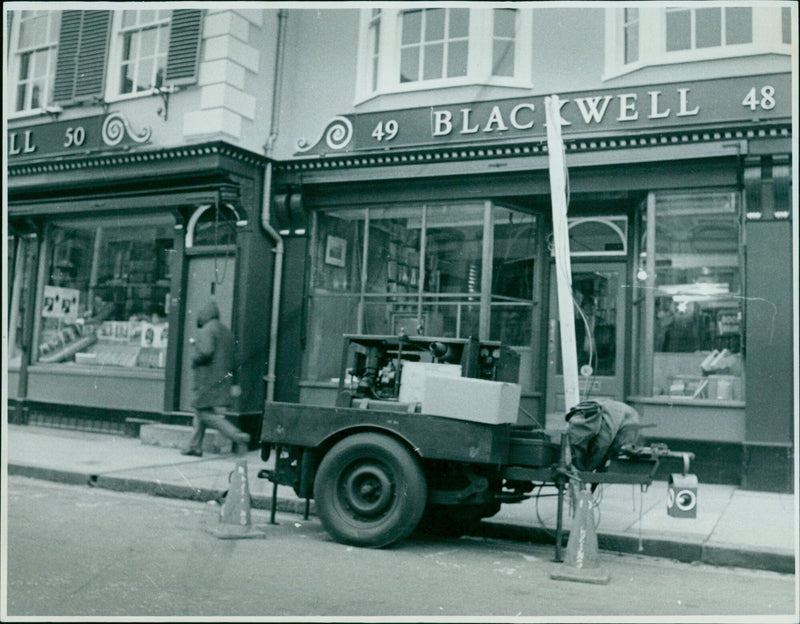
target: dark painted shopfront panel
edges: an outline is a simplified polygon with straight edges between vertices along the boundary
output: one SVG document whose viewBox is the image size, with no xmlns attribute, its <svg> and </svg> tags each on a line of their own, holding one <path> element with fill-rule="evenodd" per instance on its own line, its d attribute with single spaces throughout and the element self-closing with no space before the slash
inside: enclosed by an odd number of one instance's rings
<svg viewBox="0 0 800 624">
<path fill-rule="evenodd" d="M 746 448 L 745 469 L 746 486 L 752 489 L 781 490 L 791 489 L 793 480 L 791 469 L 794 457 L 791 441 L 794 435 L 793 412 L 795 408 L 794 385 L 798 373 L 794 368 L 793 333 L 797 328 L 793 326 L 792 260 L 792 238 L 790 221 L 751 221 L 747 223 L 748 256 L 755 260 L 748 263 L 747 333 L 748 367 L 745 443 Z"/>
<path fill-rule="evenodd" d="M 227 320 L 248 352 L 242 352 L 237 380 L 249 389 L 230 410 L 234 420 L 248 420 L 248 428 L 255 430 L 263 399 L 263 382 L 272 263 L 271 245 L 259 227 L 260 192 L 263 169 L 258 159 L 219 144 L 185 150 L 100 158 L 45 174 L 46 164 L 29 163 L 15 170 L 9 194 L 9 221 L 20 231 L 30 227 L 33 248 L 41 249 L 38 258 L 25 264 L 21 253 L 12 282 L 13 336 L 9 366 L 14 382 L 13 404 L 42 420 L 81 419 L 75 408 L 84 407 L 87 418 L 103 429 L 103 421 L 122 423 L 127 415 L 165 422 L 189 422 L 192 415 L 188 397 L 191 381 L 183 374 L 183 339 L 195 329 L 185 320 L 192 312 L 187 295 L 222 297 L 227 305 Z M 207 281 L 220 292 L 201 292 L 187 271 L 205 261 Z M 95 195 L 87 194 L 98 175 L 104 182 Z M 31 178 L 42 175 L 48 186 L 29 185 Z M 156 160 L 161 160 L 159 176 L 149 169 Z M 173 177 L 162 175 L 171 168 Z"/>
</svg>

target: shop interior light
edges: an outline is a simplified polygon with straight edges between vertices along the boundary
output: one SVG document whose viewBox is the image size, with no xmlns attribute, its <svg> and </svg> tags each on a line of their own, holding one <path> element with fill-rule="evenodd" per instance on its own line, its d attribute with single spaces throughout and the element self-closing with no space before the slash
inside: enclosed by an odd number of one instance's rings
<svg viewBox="0 0 800 624">
<path fill-rule="evenodd" d="M 704 282 L 702 283 L 663 285 L 659 287 L 659 291 L 664 294 L 673 295 L 674 300 L 678 301 L 678 297 L 698 297 L 696 296 L 705 297 L 719 295 L 730 294 L 730 288 L 728 283 L 714 283 Z"/>
<path fill-rule="evenodd" d="M 685 193 L 656 193 L 656 213 L 662 216 L 689 215 L 727 214 L 735 212 L 735 194 L 730 192 L 713 191 L 704 193 L 691 192 Z"/>
</svg>

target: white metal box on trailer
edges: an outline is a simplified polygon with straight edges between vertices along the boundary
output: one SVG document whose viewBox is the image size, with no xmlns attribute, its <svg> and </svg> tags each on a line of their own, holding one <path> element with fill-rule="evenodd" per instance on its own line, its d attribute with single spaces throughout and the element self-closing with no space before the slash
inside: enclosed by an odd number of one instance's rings
<svg viewBox="0 0 800 624">
<path fill-rule="evenodd" d="M 424 392 L 422 400 L 421 411 L 427 414 L 490 424 L 516 423 L 520 404 L 521 388 L 519 384 L 453 376 L 429 375 L 425 378 Z"/>
<path fill-rule="evenodd" d="M 460 377 L 462 372 L 461 366 L 457 364 L 448 364 L 425 362 L 418 362 L 404 361 L 402 365 L 398 401 L 405 403 L 421 403 L 423 398 L 425 380 L 428 375 L 435 375 L 453 377 Z"/>
</svg>

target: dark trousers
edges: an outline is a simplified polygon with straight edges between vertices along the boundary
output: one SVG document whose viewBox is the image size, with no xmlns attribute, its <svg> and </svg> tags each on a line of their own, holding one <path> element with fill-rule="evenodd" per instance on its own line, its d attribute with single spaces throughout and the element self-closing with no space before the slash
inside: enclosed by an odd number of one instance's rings
<svg viewBox="0 0 800 624">
<path fill-rule="evenodd" d="M 197 409 L 193 419 L 193 434 L 189 444 L 189 450 L 202 451 L 202 446 L 206 428 L 210 427 L 218 431 L 230 439 L 236 444 L 247 444 L 249 441 L 249 434 L 244 433 L 224 417 L 226 407 L 216 407 L 212 408 L 203 408 Z"/>
</svg>

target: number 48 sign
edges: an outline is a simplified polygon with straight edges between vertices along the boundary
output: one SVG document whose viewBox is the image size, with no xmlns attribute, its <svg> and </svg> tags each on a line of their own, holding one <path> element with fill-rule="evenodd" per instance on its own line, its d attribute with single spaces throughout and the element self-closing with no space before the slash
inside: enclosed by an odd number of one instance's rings
<svg viewBox="0 0 800 624">
<path fill-rule="evenodd" d="M 764 85 L 759 91 L 755 86 L 750 89 L 742 102 L 742 106 L 749 107 L 752 112 L 758 109 L 765 110 L 770 110 L 774 108 L 776 104 L 775 99 L 775 88 L 770 85 Z"/>
</svg>

